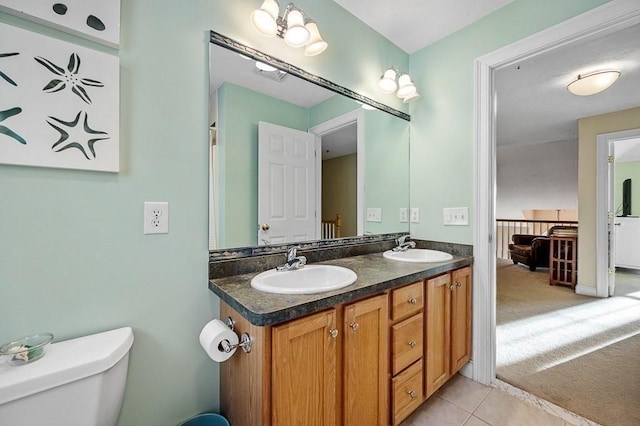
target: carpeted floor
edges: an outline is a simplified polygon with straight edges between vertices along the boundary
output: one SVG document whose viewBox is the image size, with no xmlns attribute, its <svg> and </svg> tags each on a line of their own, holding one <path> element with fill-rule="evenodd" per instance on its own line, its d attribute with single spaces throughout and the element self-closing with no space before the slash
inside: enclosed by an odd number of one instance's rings
<svg viewBox="0 0 640 426">
<path fill-rule="evenodd" d="M 576 295 L 569 286 L 548 286 L 548 269 L 530 272 L 527 267 L 500 260 L 497 269 L 497 375 L 499 379 L 602 425 L 609 426 L 640 426 L 640 274 L 619 271 L 616 275 L 616 296 L 604 299 Z"/>
</svg>

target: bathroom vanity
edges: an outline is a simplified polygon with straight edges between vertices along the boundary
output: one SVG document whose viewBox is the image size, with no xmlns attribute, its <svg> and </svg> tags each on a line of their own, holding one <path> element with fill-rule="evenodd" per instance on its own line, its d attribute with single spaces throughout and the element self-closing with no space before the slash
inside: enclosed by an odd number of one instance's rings
<svg viewBox="0 0 640 426">
<path fill-rule="evenodd" d="M 375 425 L 398 424 L 407 417 L 469 361 L 471 350 L 471 257 L 455 256 L 450 261 L 434 263 L 404 263 L 383 258 L 382 253 L 371 253 L 322 262 L 352 269 L 359 277 L 351 286 L 332 292 L 304 295 L 284 295 L 264 293 L 249 287 L 255 272 L 210 280 L 210 289 L 221 298 L 220 318 L 233 318 L 237 334 L 248 333 L 252 340 L 251 353 L 239 351 L 221 366 L 221 411 L 232 424 L 245 425 Z"/>
</svg>

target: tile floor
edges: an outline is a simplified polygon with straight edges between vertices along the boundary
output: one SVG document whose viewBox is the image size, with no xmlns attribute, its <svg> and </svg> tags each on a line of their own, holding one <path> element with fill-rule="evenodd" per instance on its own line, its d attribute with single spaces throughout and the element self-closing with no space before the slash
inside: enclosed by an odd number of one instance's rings
<svg viewBox="0 0 640 426">
<path fill-rule="evenodd" d="M 424 426 L 429 425 L 448 426 L 568 426 L 572 424 L 541 409 L 518 399 L 499 389 L 485 386 L 460 375 L 457 375 L 426 401 L 424 405 L 404 421 L 400 426 Z"/>
</svg>

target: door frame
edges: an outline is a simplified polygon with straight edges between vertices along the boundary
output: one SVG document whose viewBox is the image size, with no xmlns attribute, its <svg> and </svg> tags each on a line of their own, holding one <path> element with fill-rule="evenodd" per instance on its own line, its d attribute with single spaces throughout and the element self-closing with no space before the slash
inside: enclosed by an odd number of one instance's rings
<svg viewBox="0 0 640 426">
<path fill-rule="evenodd" d="M 364 222 L 365 166 L 364 117 L 362 108 L 359 108 L 355 110 L 336 117 L 325 122 L 310 128 L 308 131 L 316 135 L 316 151 L 317 155 L 316 160 L 316 206 L 319 211 L 318 216 L 318 238 L 320 238 L 320 233 L 322 186 L 322 158 L 321 139 L 323 135 L 327 134 L 346 126 L 355 123 L 357 127 L 357 197 L 356 204 L 357 226 L 357 235 L 364 235 Z"/>
<path fill-rule="evenodd" d="M 617 0 L 605 4 L 476 59 L 474 69 L 475 88 L 474 95 L 475 110 L 474 115 L 474 222 L 473 240 L 474 244 L 473 329 L 473 361 L 471 374 L 473 379 L 487 386 L 496 380 L 496 271 L 495 232 L 496 136 L 496 96 L 493 72 L 501 68 L 594 34 L 612 32 L 640 22 L 640 3 L 636 0 Z"/>
<path fill-rule="evenodd" d="M 597 247 L 603 247 L 608 244 L 609 226 L 608 205 L 608 201 L 614 190 L 608 178 L 608 159 L 610 147 L 613 143 L 630 139 L 637 139 L 640 135 L 640 129 L 630 129 L 632 130 L 614 132 L 597 135 L 597 151 L 596 180 L 597 184 L 596 207 L 596 243 Z M 614 295 L 610 290 L 613 286 L 609 279 L 614 280 L 609 273 L 609 267 L 610 257 L 615 256 L 615 246 L 610 253 L 604 250 L 597 251 L 596 262 L 596 297 L 606 297 Z M 613 171 L 615 168 L 615 161 L 611 166 Z"/>
</svg>

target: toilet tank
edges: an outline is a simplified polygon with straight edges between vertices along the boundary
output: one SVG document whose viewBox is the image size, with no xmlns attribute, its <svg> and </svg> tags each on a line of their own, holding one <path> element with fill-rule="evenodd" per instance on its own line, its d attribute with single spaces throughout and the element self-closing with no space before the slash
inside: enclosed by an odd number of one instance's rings
<svg viewBox="0 0 640 426">
<path fill-rule="evenodd" d="M 131 328 L 125 327 L 109 331 L 51 344 L 43 358 L 32 363 L 19 366 L 12 366 L 0 359 L 0 425 L 19 426 L 23 425 L 82 426 L 112 426 L 116 424 L 123 400 L 127 373 L 129 351 L 133 342 L 133 334 Z"/>
</svg>

